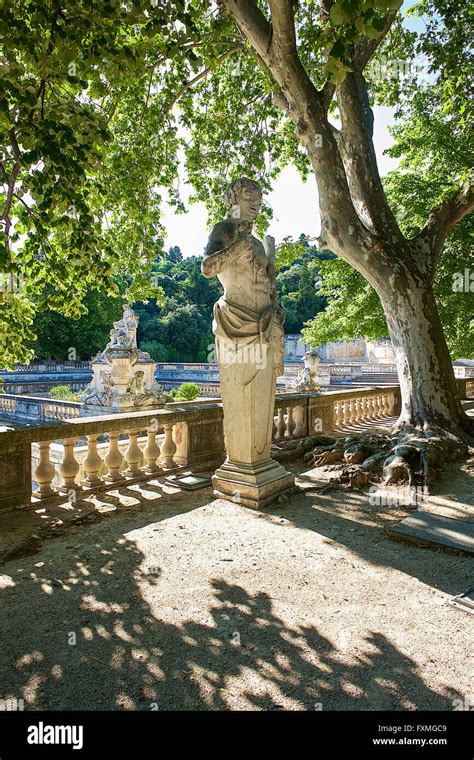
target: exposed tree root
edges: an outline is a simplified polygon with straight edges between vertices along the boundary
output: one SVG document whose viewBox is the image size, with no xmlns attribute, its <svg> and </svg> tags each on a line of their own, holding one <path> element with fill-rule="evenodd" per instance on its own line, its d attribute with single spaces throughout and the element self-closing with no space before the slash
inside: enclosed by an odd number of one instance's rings
<svg viewBox="0 0 474 760">
<path fill-rule="evenodd" d="M 334 473 L 338 481 L 354 488 L 378 483 L 384 486 L 400 486 L 407 485 L 429 489 L 430 484 L 439 477 L 443 467 L 452 462 L 468 458 L 469 446 L 463 435 L 438 428 L 422 430 L 414 428 L 403 428 L 386 434 L 362 435 L 352 435 L 329 442 L 326 440 L 305 455 L 305 461 L 317 467 L 322 467 Z"/>
</svg>

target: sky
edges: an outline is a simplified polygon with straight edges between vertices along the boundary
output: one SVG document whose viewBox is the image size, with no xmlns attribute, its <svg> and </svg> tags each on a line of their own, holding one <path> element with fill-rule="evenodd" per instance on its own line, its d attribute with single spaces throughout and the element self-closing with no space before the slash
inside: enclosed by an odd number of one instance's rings
<svg viewBox="0 0 474 760">
<path fill-rule="evenodd" d="M 275 237 L 277 246 L 287 236 L 297 237 L 302 233 L 312 238 L 319 234 L 319 221 L 318 198 L 314 173 L 304 183 L 295 167 L 289 166 L 284 169 L 274 183 L 273 189 L 266 197 L 273 210 L 273 216 L 267 233 Z M 179 246 L 184 256 L 201 255 L 208 239 L 207 212 L 204 204 L 200 202 L 187 206 L 187 214 L 175 214 L 172 207 L 163 204 L 163 223 L 167 232 L 165 243 L 166 250 L 173 245 Z M 387 129 L 393 118 L 393 109 L 386 107 L 374 107 L 374 141 L 381 177 L 397 166 L 398 161 L 384 155 L 384 151 L 394 143 Z M 187 200 L 186 185 L 183 184 L 183 200 Z"/>
</svg>

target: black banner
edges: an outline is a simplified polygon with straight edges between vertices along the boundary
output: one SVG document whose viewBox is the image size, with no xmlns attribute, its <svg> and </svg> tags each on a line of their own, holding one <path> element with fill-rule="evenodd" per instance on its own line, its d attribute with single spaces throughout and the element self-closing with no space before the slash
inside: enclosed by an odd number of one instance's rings
<svg viewBox="0 0 474 760">
<path fill-rule="evenodd" d="M 238 752 L 261 751 L 267 756 L 270 750 L 284 751 L 283 747 L 293 746 L 293 752 L 300 751 L 305 741 L 306 753 L 327 757 L 327 751 L 346 752 L 349 758 L 356 752 L 369 757 L 451 758 L 471 760 L 474 756 L 472 737 L 472 715 L 469 711 L 400 713 L 374 712 L 196 712 L 21 712 L 0 712 L 0 760 L 17 760 L 21 758 L 94 758 L 102 754 L 115 758 L 138 758 L 148 755 L 155 757 L 164 754 L 203 751 L 219 755 Z"/>
</svg>

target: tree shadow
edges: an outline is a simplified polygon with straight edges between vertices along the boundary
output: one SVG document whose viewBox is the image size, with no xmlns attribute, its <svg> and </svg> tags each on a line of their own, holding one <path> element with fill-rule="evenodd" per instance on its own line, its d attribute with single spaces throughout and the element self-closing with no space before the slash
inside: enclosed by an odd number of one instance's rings
<svg viewBox="0 0 474 760">
<path fill-rule="evenodd" d="M 124 537 L 124 521 L 114 521 L 105 532 L 97 525 L 94 544 L 74 546 L 75 535 L 62 553 L 53 551 L 11 562 L 4 568 L 0 632 L 3 656 L 0 668 L 1 697 L 24 699 L 27 709 L 62 710 L 207 710 L 256 709 L 359 710 L 452 709 L 451 700 L 463 697 L 452 689 L 443 694 L 426 686 L 415 662 L 400 651 L 385 635 L 369 631 L 363 646 L 348 665 L 335 643 L 320 633 L 315 626 L 284 624 L 267 592 L 250 593 L 244 588 L 221 577 L 210 578 L 213 598 L 206 615 L 194 620 L 192 608 L 181 622 L 170 622 L 170 615 L 157 611 L 147 600 L 149 591 L 159 585 L 164 566 L 144 567 L 145 557 L 132 539 Z M 160 521 L 149 515 L 130 515 L 130 529 Z M 181 610 L 186 603 L 180 596 L 177 582 L 175 608 Z"/>
<path fill-rule="evenodd" d="M 295 496 L 287 506 L 270 508 L 265 515 L 283 517 L 298 527 L 312 531 L 346 547 L 352 552 L 375 567 L 384 567 L 397 570 L 420 580 L 427 584 L 452 595 L 463 592 L 472 580 L 472 558 L 467 556 L 453 556 L 428 547 L 400 541 L 388 535 L 375 514 L 367 514 L 365 522 L 351 515 L 351 511 L 359 509 L 361 497 L 368 500 L 368 494 L 357 492 L 344 492 L 342 500 L 338 503 L 334 493 L 326 495 L 306 491 Z M 390 507 L 378 511 L 390 512 Z M 386 523 L 385 528 L 391 524 Z"/>
</svg>

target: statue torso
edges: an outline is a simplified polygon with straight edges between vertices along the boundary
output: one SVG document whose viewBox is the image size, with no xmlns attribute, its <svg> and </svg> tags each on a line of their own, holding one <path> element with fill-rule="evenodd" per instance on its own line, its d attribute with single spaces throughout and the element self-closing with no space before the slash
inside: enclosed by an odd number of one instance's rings
<svg viewBox="0 0 474 760">
<path fill-rule="evenodd" d="M 217 276 L 224 289 L 224 298 L 254 312 L 261 312 L 271 304 L 271 285 L 267 273 L 268 259 L 262 242 L 252 235 L 250 239 L 251 243 L 251 248 L 240 256 L 236 257 L 230 265 L 222 270 Z M 217 225 L 212 232 L 206 252 L 208 255 L 224 248 L 237 240 L 239 235 L 239 224 L 238 220 L 229 219 Z"/>
</svg>

